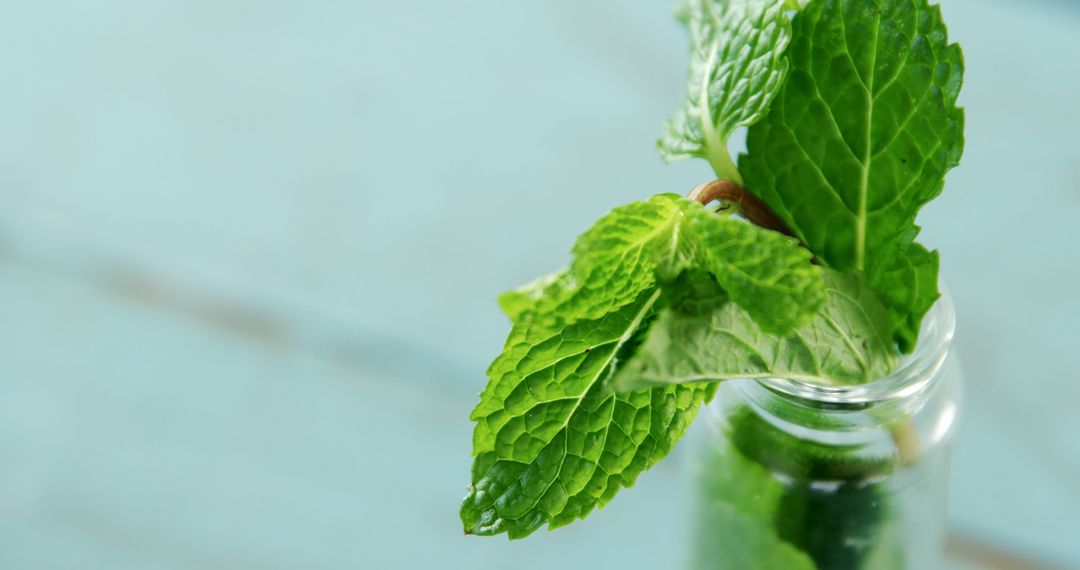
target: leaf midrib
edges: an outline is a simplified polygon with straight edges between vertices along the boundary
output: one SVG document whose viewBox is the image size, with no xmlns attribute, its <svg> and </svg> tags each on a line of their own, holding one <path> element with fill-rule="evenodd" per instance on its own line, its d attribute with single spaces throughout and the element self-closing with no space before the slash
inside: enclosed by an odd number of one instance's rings
<svg viewBox="0 0 1080 570">
<path fill-rule="evenodd" d="M 876 74 L 876 61 L 879 49 L 879 40 L 881 20 L 881 13 L 879 9 L 875 15 L 874 38 L 872 44 L 873 48 L 870 55 L 869 75 L 866 86 L 867 98 L 867 105 L 865 135 L 865 148 L 862 163 L 858 200 L 858 211 L 856 215 L 856 232 L 855 268 L 859 271 L 865 270 L 867 212 L 868 206 L 869 176 L 873 160 L 872 149 L 872 130 L 874 110 L 874 81 Z"/>
<path fill-rule="evenodd" d="M 583 401 L 593 388 L 595 384 L 608 369 L 622 347 L 633 335 L 661 295 L 661 291 L 658 287 L 635 316 L 605 362 L 603 366 L 599 367 L 596 375 L 578 398 L 563 424 L 555 433 L 567 432 L 570 421 L 579 410 Z M 539 503 L 558 479 L 561 474 L 568 452 L 568 444 L 569 434 L 563 437 L 563 447 L 561 459 L 555 475 L 539 494 L 537 499 L 529 506 L 526 512 L 532 511 Z M 604 440 L 601 444 L 601 451 L 606 445 L 607 439 L 611 424 L 611 417 L 605 427 Z M 599 458 L 594 467 L 599 465 Z M 508 485 L 507 492 L 511 489 Z"/>
</svg>

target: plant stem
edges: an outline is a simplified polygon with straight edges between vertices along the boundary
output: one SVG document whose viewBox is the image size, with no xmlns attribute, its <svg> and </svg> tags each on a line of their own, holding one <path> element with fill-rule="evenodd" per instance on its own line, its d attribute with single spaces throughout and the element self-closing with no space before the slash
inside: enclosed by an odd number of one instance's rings
<svg viewBox="0 0 1080 570">
<path fill-rule="evenodd" d="M 921 454 L 918 435 L 917 431 L 911 418 L 906 418 L 900 423 L 890 428 L 890 433 L 897 450 L 897 457 L 900 467 L 913 465 L 919 458 Z"/>
<path fill-rule="evenodd" d="M 736 165 L 728 151 L 726 143 L 717 139 L 708 144 L 709 148 L 713 150 L 707 158 L 714 171 L 718 177 L 731 180 L 741 185 L 743 181 Z"/>
<path fill-rule="evenodd" d="M 791 237 L 798 237 L 767 205 L 735 181 L 729 180 L 716 180 L 699 186 L 689 193 L 689 198 L 705 205 L 715 200 L 726 200 L 737 205 L 742 216 L 752 223 L 761 227 L 782 233 Z"/>
</svg>

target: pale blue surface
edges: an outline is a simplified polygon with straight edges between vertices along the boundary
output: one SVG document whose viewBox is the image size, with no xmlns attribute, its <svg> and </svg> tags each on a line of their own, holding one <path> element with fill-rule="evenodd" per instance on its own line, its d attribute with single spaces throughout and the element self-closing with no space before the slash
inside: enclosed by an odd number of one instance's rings
<svg viewBox="0 0 1080 570">
<path fill-rule="evenodd" d="M 662 165 L 651 143 L 680 100 L 686 42 L 665 1 L 562 0 L 527 4 L 494 0 L 451 2 L 33 1 L 0 9 L 0 405 L 0 568 L 352 567 L 379 568 L 542 568 L 555 561 L 571 567 L 661 568 L 682 542 L 682 494 L 677 462 L 662 465 L 589 522 L 518 543 L 462 538 L 455 515 L 468 472 L 469 410 L 506 328 L 493 294 L 562 265 L 573 236 L 611 206 L 662 191 L 683 192 L 707 177 L 705 164 Z M 921 216 L 925 242 L 939 248 L 960 318 L 959 347 L 968 376 L 967 407 L 955 453 L 952 517 L 957 530 L 998 545 L 1080 567 L 1080 413 L 1078 302 L 1080 189 L 1080 11 L 1065 3 L 947 0 L 943 11 L 967 55 L 968 151 L 942 197 Z"/>
</svg>

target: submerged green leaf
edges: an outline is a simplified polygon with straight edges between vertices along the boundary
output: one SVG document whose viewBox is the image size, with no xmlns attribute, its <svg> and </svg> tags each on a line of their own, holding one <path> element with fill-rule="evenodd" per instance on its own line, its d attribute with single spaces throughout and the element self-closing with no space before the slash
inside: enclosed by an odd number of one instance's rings
<svg viewBox="0 0 1080 570">
<path fill-rule="evenodd" d="M 963 59 L 959 46 L 949 43 L 939 7 L 924 0 L 819 0 L 811 3 L 794 18 L 793 39 L 786 53 L 791 63 L 790 75 L 765 118 L 749 128 L 748 150 L 738 163 L 749 188 L 764 200 L 826 264 L 841 271 L 863 271 L 890 310 L 894 337 L 904 351 L 912 350 L 920 321 L 936 297 L 937 256 L 912 243 L 919 231 L 914 222 L 919 209 L 942 191 L 945 173 L 958 163 L 963 149 L 964 113 L 956 104 L 963 77 Z"/>
<path fill-rule="evenodd" d="M 776 514 L 787 491 L 786 485 L 764 466 L 743 456 L 729 441 L 722 440 L 707 449 L 699 474 L 700 498 L 696 506 L 698 520 L 695 529 L 693 556 L 690 567 L 695 570 L 812 570 L 816 568 L 809 556 L 781 538 L 776 530 Z"/>
<path fill-rule="evenodd" d="M 670 161 L 693 157 L 708 159 L 720 177 L 741 181 L 727 148 L 727 140 L 736 128 L 754 123 L 765 113 L 782 84 L 788 65 L 783 53 L 790 39 L 791 25 L 785 12 L 787 6 L 785 0 L 685 0 L 678 10 L 679 17 L 688 28 L 691 42 L 691 59 L 687 97 L 682 109 L 669 121 L 666 134 L 657 143 L 663 159 Z"/>
<path fill-rule="evenodd" d="M 728 442 L 736 451 L 733 455 L 788 482 L 779 500 L 770 503 L 773 507 L 771 528 L 785 544 L 795 547 L 813 559 L 816 568 L 854 570 L 864 568 L 893 568 L 892 564 L 866 565 L 872 558 L 876 561 L 889 560 L 899 542 L 888 520 L 893 507 L 884 480 L 898 468 L 894 455 L 876 453 L 876 446 L 852 445 L 848 446 L 805 439 L 777 425 L 748 406 L 740 406 L 728 413 Z M 829 485 L 813 484 L 828 480 Z"/>
</svg>

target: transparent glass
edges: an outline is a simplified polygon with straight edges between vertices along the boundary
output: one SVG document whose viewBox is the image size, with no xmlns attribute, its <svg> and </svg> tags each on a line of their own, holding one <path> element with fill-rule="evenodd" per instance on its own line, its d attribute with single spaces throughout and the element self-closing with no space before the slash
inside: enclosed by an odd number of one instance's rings
<svg viewBox="0 0 1080 570">
<path fill-rule="evenodd" d="M 945 537 L 949 443 L 957 415 L 961 384 L 959 365 L 950 350 L 955 324 L 954 308 L 946 292 L 924 320 L 918 346 L 893 375 L 860 386 L 826 387 L 789 379 L 741 380 L 722 383 L 693 440 L 692 462 L 697 491 L 692 567 L 704 570 L 802 569 L 851 570 L 940 569 Z"/>
</svg>

